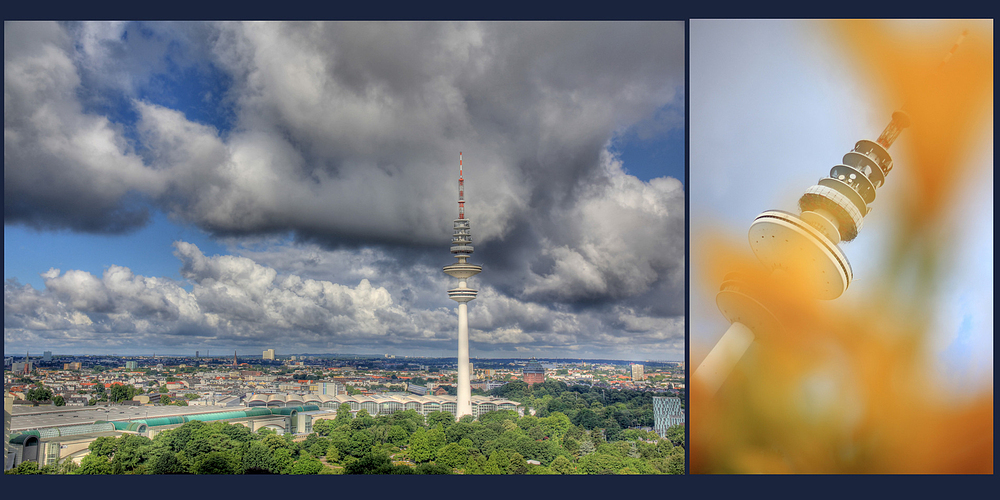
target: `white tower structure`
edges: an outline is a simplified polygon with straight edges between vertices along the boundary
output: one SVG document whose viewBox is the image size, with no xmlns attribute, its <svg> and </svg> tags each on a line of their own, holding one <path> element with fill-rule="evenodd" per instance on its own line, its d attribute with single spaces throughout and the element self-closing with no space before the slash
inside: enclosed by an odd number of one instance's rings
<svg viewBox="0 0 1000 500">
<path fill-rule="evenodd" d="M 458 378 L 456 418 L 472 414 L 470 366 L 469 361 L 469 340 L 467 303 L 476 298 L 477 290 L 467 287 L 467 279 L 481 272 L 483 267 L 466 262 L 472 253 L 470 222 L 465 217 L 464 183 L 462 157 L 460 153 L 459 198 L 459 216 L 454 221 L 454 231 L 452 239 L 451 253 L 457 258 L 459 262 L 443 267 L 445 273 L 459 280 L 458 287 L 448 290 L 449 298 L 459 303 L 458 310 L 459 325 L 458 330 Z"/>
<path fill-rule="evenodd" d="M 864 218 L 871 212 L 870 204 L 875 200 L 876 190 L 882 186 L 894 165 L 888 151 L 902 130 L 910 126 L 910 118 L 904 110 L 893 112 L 891 120 L 876 141 L 860 140 L 843 158 L 843 163 L 833 167 L 829 175 L 807 190 L 799 200 L 800 215 L 778 210 L 768 210 L 759 215 L 749 227 L 749 243 L 758 260 L 768 269 L 781 272 L 783 279 L 795 279 L 817 299 L 834 300 L 845 292 L 853 279 L 852 268 L 838 243 L 852 241 L 861 230 Z M 714 395 L 750 346 L 758 339 L 763 340 L 783 327 L 772 312 L 767 290 L 752 286 L 736 272 L 724 276 L 716 304 L 732 325 L 691 376 L 693 381 L 702 386 L 708 396 Z M 950 59 L 968 33 L 964 31 L 937 70 Z"/>
</svg>

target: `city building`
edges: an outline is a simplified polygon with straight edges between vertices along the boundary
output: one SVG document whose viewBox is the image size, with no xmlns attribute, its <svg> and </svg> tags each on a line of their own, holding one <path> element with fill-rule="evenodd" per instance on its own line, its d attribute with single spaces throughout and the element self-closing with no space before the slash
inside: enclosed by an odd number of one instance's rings
<svg viewBox="0 0 1000 500">
<path fill-rule="evenodd" d="M 8 470 L 13 467 L 14 458 L 10 451 L 11 418 L 13 409 L 13 398 L 5 393 L 4 400 L 4 470 Z"/>
<path fill-rule="evenodd" d="M 52 359 L 52 352 L 50 351 L 44 351 L 43 354 L 43 361 L 46 362 L 50 362 Z"/>
<path fill-rule="evenodd" d="M 654 427 L 654 431 L 662 437 L 665 437 L 667 429 L 675 425 L 685 424 L 685 419 L 684 412 L 681 406 L 681 402 L 680 398 L 674 397 L 653 397 Z"/>
<path fill-rule="evenodd" d="M 64 363 L 63 366 L 63 370 L 81 370 L 82 368 L 82 363 L 80 362 L 73 362 L 69 363 Z"/>
<path fill-rule="evenodd" d="M 497 388 L 502 387 L 506 384 L 506 382 L 493 380 L 478 380 L 480 381 L 475 381 L 471 384 L 473 388 L 482 390 L 486 392 L 490 391 Z"/>
<path fill-rule="evenodd" d="M 524 382 L 531 386 L 537 384 L 544 383 L 545 379 L 545 371 L 541 364 L 533 358 L 532 358 L 522 371 Z"/>
<path fill-rule="evenodd" d="M 137 369 L 138 363 L 135 361 L 127 361 L 125 364 L 125 368 L 128 370 L 133 370 Z"/>
<path fill-rule="evenodd" d="M 631 378 L 633 382 L 637 382 L 645 380 L 644 375 L 644 365 L 638 364 L 631 364 Z"/>
<path fill-rule="evenodd" d="M 443 267 L 445 273 L 459 280 L 458 287 L 448 290 L 449 298 L 459 303 L 458 312 L 458 376 L 457 417 L 473 414 L 471 399 L 471 375 L 469 357 L 468 311 L 467 303 L 477 297 L 477 290 L 467 287 L 467 280 L 482 271 L 482 267 L 467 262 L 474 250 L 472 244 L 470 222 L 465 216 L 464 183 L 462 156 L 460 151 L 459 199 L 458 197 L 459 211 L 458 219 L 454 220 L 451 252 L 459 262 Z"/>
<path fill-rule="evenodd" d="M 25 374 L 29 373 L 34 370 L 34 365 L 32 361 L 28 361 L 24 362 L 14 362 L 12 365 L 12 373 L 19 374 Z"/>
<path fill-rule="evenodd" d="M 275 349 L 268 349 L 263 351 L 263 355 L 262 356 L 264 360 L 275 360 Z"/>
<path fill-rule="evenodd" d="M 312 421 L 325 414 L 333 415 L 331 409 L 324 410 L 314 404 L 303 404 L 298 406 L 258 407 L 240 410 L 221 406 L 121 406 L 72 408 L 62 407 L 43 408 L 27 406 L 11 410 L 10 438 L 4 440 L 10 446 L 5 468 L 12 468 L 25 461 L 36 461 L 41 467 L 67 458 L 78 462 L 89 453 L 89 444 L 101 436 L 117 437 L 124 434 L 135 434 L 152 438 L 160 432 L 178 427 L 189 421 L 199 420 L 205 422 L 221 421 L 246 426 L 253 432 L 265 427 L 279 433 L 309 434 L 312 430 Z"/>
<path fill-rule="evenodd" d="M 346 394 L 346 388 L 343 383 L 322 381 L 310 385 L 309 389 L 311 393 L 323 395 L 329 395 L 334 396 L 340 394 Z"/>
</svg>

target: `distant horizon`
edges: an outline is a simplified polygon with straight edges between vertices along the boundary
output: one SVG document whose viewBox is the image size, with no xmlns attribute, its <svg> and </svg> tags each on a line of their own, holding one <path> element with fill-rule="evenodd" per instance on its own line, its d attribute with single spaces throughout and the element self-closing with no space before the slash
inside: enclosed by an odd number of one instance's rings
<svg viewBox="0 0 1000 500">
<path fill-rule="evenodd" d="M 637 361 L 657 363 L 673 363 L 684 362 L 684 360 L 669 360 L 622 358 L 555 357 L 547 356 L 530 356 L 526 357 L 508 356 L 506 357 L 471 357 L 471 361 L 482 359 L 489 360 L 501 359 L 574 360 L 615 361 Z M 457 356 L 421 356 L 397 355 L 393 358 L 385 358 L 385 353 L 314 353 L 304 352 L 300 353 L 276 354 L 276 357 L 291 356 L 310 356 L 343 357 L 357 356 L 370 357 L 378 359 L 455 359 Z M 75 353 L 71 354 L 51 352 L 53 357 L 62 356 L 95 357 L 150 357 L 195 358 L 193 354 L 164 353 L 130 354 L 113 353 L 109 354 L 87 353 Z M 231 358 L 233 354 L 211 355 L 202 355 L 198 354 L 197 359 L 224 359 Z M 24 358 L 23 354 L 5 354 L 4 358 Z M 262 357 L 262 354 L 241 354 L 237 352 L 236 356 Z M 35 355 L 28 354 L 34 360 Z M 38 355 L 39 359 L 43 355 Z"/>
</svg>

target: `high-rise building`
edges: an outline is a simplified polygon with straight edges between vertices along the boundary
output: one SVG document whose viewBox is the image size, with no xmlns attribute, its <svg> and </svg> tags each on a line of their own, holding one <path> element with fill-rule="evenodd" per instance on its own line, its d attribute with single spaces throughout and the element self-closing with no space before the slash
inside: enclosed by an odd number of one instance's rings
<svg viewBox="0 0 1000 500">
<path fill-rule="evenodd" d="M 274 360 L 275 358 L 275 349 L 271 348 L 273 349 L 268 349 L 263 351 L 263 356 L 262 356 L 264 360 Z"/>
<path fill-rule="evenodd" d="M 341 394 L 346 394 L 346 388 L 343 384 L 336 382 L 321 381 L 309 386 L 310 393 L 335 396 Z"/>
<path fill-rule="evenodd" d="M 137 362 L 135 361 L 127 361 L 125 364 L 125 368 L 129 370 L 133 370 L 137 368 Z"/>
<path fill-rule="evenodd" d="M 459 262 L 443 267 L 445 273 L 459 280 L 458 287 L 448 290 L 449 298 L 459 303 L 458 312 L 459 319 L 458 332 L 458 375 L 456 416 L 472 415 L 471 392 L 471 376 L 469 356 L 468 310 L 467 303 L 477 297 L 477 290 L 467 287 L 467 280 L 482 271 L 482 267 L 466 262 L 474 250 L 472 245 L 470 221 L 465 218 L 464 182 L 462 156 L 460 151 L 459 199 L 459 216 L 454 221 L 451 251 Z"/>
<path fill-rule="evenodd" d="M 531 386 L 537 384 L 544 383 L 545 379 L 545 372 L 544 367 L 534 358 L 532 358 L 522 371 L 524 382 Z"/>
<path fill-rule="evenodd" d="M 631 364 L 631 378 L 633 382 L 644 381 L 644 365 L 638 364 Z"/>
<path fill-rule="evenodd" d="M 44 351 L 43 354 L 43 361 L 48 362 L 52 361 L 52 352 L 50 351 Z"/>
<path fill-rule="evenodd" d="M 654 431 L 662 437 L 665 437 L 667 429 L 673 426 L 685 423 L 684 411 L 681 407 L 681 402 L 680 398 L 674 397 L 657 397 L 653 396 Z"/>
</svg>

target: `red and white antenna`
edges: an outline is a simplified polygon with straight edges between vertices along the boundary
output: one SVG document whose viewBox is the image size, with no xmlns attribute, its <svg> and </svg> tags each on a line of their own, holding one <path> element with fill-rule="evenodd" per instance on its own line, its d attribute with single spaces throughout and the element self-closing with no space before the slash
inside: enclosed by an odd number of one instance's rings
<svg viewBox="0 0 1000 500">
<path fill-rule="evenodd" d="M 464 210 L 464 188 L 463 167 L 462 152 L 460 152 L 460 165 L 459 188 L 459 214 L 458 219 L 465 219 Z"/>
</svg>

